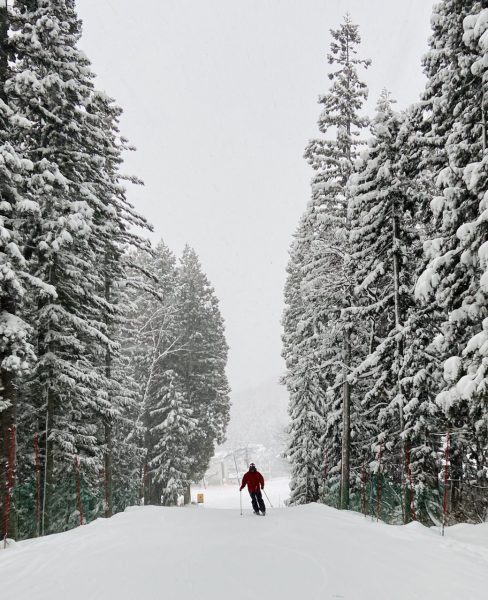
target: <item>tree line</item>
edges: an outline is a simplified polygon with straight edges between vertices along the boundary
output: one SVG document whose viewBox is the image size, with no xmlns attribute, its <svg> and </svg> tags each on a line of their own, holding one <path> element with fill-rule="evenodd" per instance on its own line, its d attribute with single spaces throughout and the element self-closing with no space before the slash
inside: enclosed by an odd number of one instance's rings
<svg viewBox="0 0 488 600">
<path fill-rule="evenodd" d="M 225 374 L 227 348 L 218 301 L 194 250 L 187 246 L 179 260 L 162 242 L 153 248 L 144 236 L 151 227 L 127 199 L 126 185 L 142 183 L 121 173 L 124 152 L 133 149 L 119 131 L 121 111 L 113 99 L 96 88 L 91 63 L 78 46 L 82 31 L 74 0 L 14 0 L 12 7 L 0 6 L 0 532 L 2 536 L 23 537 L 61 531 L 101 515 L 108 516 L 136 502 L 174 504 L 182 494 L 189 501 L 189 484 L 202 476 L 213 453 L 214 444 L 222 440 L 228 420 L 229 390 Z"/>
<path fill-rule="evenodd" d="M 373 513 L 373 494 L 365 493 L 375 481 L 378 506 L 381 481 L 390 488 L 389 519 L 407 521 L 415 517 L 427 523 L 486 520 L 488 508 L 488 310 L 487 148 L 486 109 L 488 2 L 476 0 L 442 0 L 434 8 L 429 49 L 422 63 L 427 80 L 421 99 L 404 111 L 395 111 L 395 102 L 387 90 L 381 94 L 373 117 L 363 114 L 368 91 L 363 79 L 371 61 L 361 57 L 359 28 L 348 18 L 331 35 L 329 90 L 319 98 L 322 108 L 318 124 L 322 136 L 309 142 L 304 155 L 314 170 L 311 197 L 292 242 L 285 294 L 283 353 L 288 368 L 284 379 L 290 394 L 290 439 L 288 453 L 292 467 L 292 504 L 320 501 L 348 509 L 367 504 Z"/>
</svg>

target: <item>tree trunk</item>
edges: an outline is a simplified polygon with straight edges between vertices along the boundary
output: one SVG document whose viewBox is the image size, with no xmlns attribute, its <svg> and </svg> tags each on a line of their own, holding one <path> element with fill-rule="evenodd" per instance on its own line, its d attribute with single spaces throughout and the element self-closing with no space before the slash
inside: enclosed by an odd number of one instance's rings
<svg viewBox="0 0 488 600">
<path fill-rule="evenodd" d="M 463 468 L 464 458 L 466 451 L 462 444 L 458 444 L 454 441 L 451 447 L 451 451 L 449 457 L 449 481 L 448 485 L 450 489 L 448 496 L 448 514 L 451 518 L 453 522 L 461 522 L 465 520 L 465 513 L 463 505 L 463 484 L 464 475 Z"/>
<path fill-rule="evenodd" d="M 484 93 L 482 96 L 482 104 L 481 108 L 482 120 L 482 145 L 483 155 L 485 154 L 487 147 L 487 133 L 486 114 L 484 102 Z"/>
<path fill-rule="evenodd" d="M 104 462 L 105 482 L 105 516 L 110 518 L 113 514 L 113 446 L 112 421 L 110 417 L 105 417 L 104 422 L 105 444 Z M 112 356 L 108 348 L 105 355 L 105 375 L 108 383 L 111 381 L 111 374 Z M 105 276 L 105 301 L 111 302 L 111 283 L 109 277 Z M 109 402 L 111 397 L 109 390 Z"/>
<path fill-rule="evenodd" d="M 16 532 L 15 504 L 13 502 L 13 486 L 15 486 L 15 435 L 13 441 L 14 446 L 12 448 L 12 431 L 16 424 L 16 393 L 13 374 L 9 371 L 1 370 L 1 389 L 2 400 L 10 402 L 10 406 L 0 413 L 0 535 L 3 537 L 7 533 L 9 538 L 16 538 Z M 9 472 L 12 472 L 14 479 L 9 482 Z M 8 521 L 7 523 L 7 508 L 9 507 Z M 7 499 L 10 493 L 10 501 Z"/>
<path fill-rule="evenodd" d="M 5 88 L 5 83 L 9 76 L 8 58 L 9 52 L 8 37 L 9 21 L 8 9 L 4 6 L 0 6 L 0 97 L 5 103 L 7 99 Z"/>
<path fill-rule="evenodd" d="M 184 504 L 187 505 L 191 503 L 191 487 L 189 484 L 185 490 L 184 497 Z"/>
<path fill-rule="evenodd" d="M 400 231 L 399 218 L 396 204 L 393 204 L 393 210 L 392 228 L 393 256 L 394 309 L 395 313 L 395 327 L 398 334 L 401 330 L 402 326 L 402 317 L 400 293 L 400 260 L 399 253 Z M 404 523 L 408 523 L 411 519 L 410 508 L 412 500 L 407 480 L 408 476 L 407 453 L 407 443 L 402 436 L 400 445 L 402 472 L 402 479 L 401 483 L 403 490 L 402 499 L 404 519 Z M 399 423 L 400 433 L 404 432 L 403 394 L 402 381 L 401 382 L 404 351 L 404 344 L 403 337 L 399 336 L 396 345 L 397 394 L 400 398 L 399 407 Z"/>
<path fill-rule="evenodd" d="M 351 388 L 347 379 L 351 365 L 352 356 L 351 351 L 351 335 L 348 323 L 348 318 L 346 317 L 344 330 L 343 349 L 343 402 L 342 433 L 341 472 L 340 497 L 340 508 L 347 510 L 349 507 L 350 493 L 350 448 L 351 428 L 350 424 L 351 406 Z M 349 145 L 347 149 L 347 159 L 352 168 L 351 122 L 347 122 L 347 133 L 349 141 Z M 345 215 L 344 213 L 346 231 L 350 231 L 350 225 L 348 217 L 348 198 L 346 193 Z M 345 302 L 346 306 L 350 306 L 350 299 L 353 295 L 353 291 L 349 283 L 346 288 L 346 295 Z M 346 58 L 347 64 L 349 64 L 350 54 L 348 33 L 346 36 Z M 347 189 L 349 173 L 343 183 L 345 191 Z M 345 262 L 344 267 L 344 272 L 347 279 L 347 265 Z M 348 79 L 348 86 L 350 90 L 351 83 Z"/>
<path fill-rule="evenodd" d="M 55 412 L 56 401 L 54 392 L 48 388 L 47 393 L 46 418 L 44 444 L 44 470 L 42 514 L 41 535 L 43 535 L 50 532 L 51 522 L 51 511 L 54 476 L 54 443 L 51 437 Z"/>
<path fill-rule="evenodd" d="M 347 379 L 348 373 L 348 368 L 351 362 L 351 349 L 349 337 L 349 332 L 345 332 L 344 347 L 343 388 L 343 419 L 342 442 L 341 469 L 341 484 L 340 509 L 349 509 L 350 484 L 350 429 L 351 394 L 350 385 Z"/>
<path fill-rule="evenodd" d="M 0 534 L 4 534 L 6 526 L 6 514 L 7 496 L 8 492 L 7 488 L 8 468 L 12 469 L 15 478 L 15 447 L 11 449 L 11 430 L 16 424 L 17 396 L 16 398 L 15 378 L 13 372 L 0 369 L 0 400 L 8 404 L 7 408 L 0 410 Z M 5 83 L 9 75 L 9 67 L 8 63 L 9 53 L 8 35 L 9 23 L 9 16 L 6 6 L 0 6 L 0 99 L 7 103 L 7 98 L 5 90 Z M 15 301 L 11 298 L 3 297 L 0 303 L 0 312 L 15 315 L 16 309 Z M 15 508 L 11 503 L 8 526 L 9 537 L 16 537 L 15 525 L 16 527 Z M 0 182 L 1 200 L 11 201 L 8 190 L 3 190 L 3 186 Z M 0 355 L 0 365 L 6 356 Z M 14 462 L 9 466 L 9 456 Z M 8 354 L 8 347 L 6 353 Z"/>
<path fill-rule="evenodd" d="M 53 428 L 56 415 L 57 403 L 57 393 L 50 385 L 49 380 L 53 374 L 51 373 L 46 373 L 47 383 L 45 384 L 46 404 L 46 417 L 44 429 L 44 448 L 43 491 L 41 533 L 43 535 L 50 532 L 52 523 L 51 518 L 51 511 L 54 488 L 54 442 L 51 435 Z M 47 352 L 53 355 L 57 352 L 55 342 L 49 341 L 46 346 L 45 337 L 49 338 L 51 323 L 49 322 L 47 326 L 47 331 L 40 330 L 39 333 L 41 352 Z M 57 283 L 56 270 L 56 256 L 48 271 L 48 282 L 55 287 Z M 45 305 L 45 300 L 41 300 L 39 304 L 39 310 Z M 44 260 L 40 255 L 40 263 Z"/>
<path fill-rule="evenodd" d="M 109 418 L 106 418 L 104 423 L 105 443 L 104 466 L 105 503 L 105 517 L 111 517 L 113 513 L 112 478 L 112 460 L 113 446 L 112 425 Z"/>
</svg>

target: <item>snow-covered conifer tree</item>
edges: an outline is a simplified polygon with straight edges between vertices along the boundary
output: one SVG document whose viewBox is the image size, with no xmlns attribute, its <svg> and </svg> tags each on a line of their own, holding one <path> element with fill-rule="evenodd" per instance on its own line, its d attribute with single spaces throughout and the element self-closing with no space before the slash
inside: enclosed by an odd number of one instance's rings
<svg viewBox="0 0 488 600">
<path fill-rule="evenodd" d="M 143 449 L 142 466 L 144 481 L 144 499 L 146 503 L 159 504 L 163 493 L 163 482 L 160 478 L 156 481 L 150 464 L 155 456 L 155 446 L 159 441 L 160 435 L 152 431 L 155 423 L 151 415 L 165 392 L 168 381 L 166 373 L 175 369 L 179 355 L 184 347 L 183 335 L 177 324 L 176 292 L 177 286 L 176 257 L 161 240 L 156 246 L 152 255 L 141 251 L 134 255 L 134 268 L 132 272 L 128 294 L 128 308 L 125 315 L 126 323 L 122 337 L 123 356 L 137 387 L 138 420 L 140 431 L 133 432 L 132 439 L 139 439 L 139 445 Z"/>
<path fill-rule="evenodd" d="M 304 306 L 302 283 L 302 265 L 306 263 L 305 257 L 302 253 L 306 247 L 301 237 L 306 230 L 303 219 L 296 233 L 290 253 L 290 260 L 287 268 L 288 274 L 285 290 L 285 301 L 286 307 L 283 317 L 283 356 L 285 360 L 287 371 L 284 381 L 288 389 L 290 422 L 287 454 L 292 470 L 290 503 L 300 504 L 318 501 L 323 495 L 323 436 L 325 428 L 324 409 L 325 382 L 321 378 L 321 373 L 318 367 L 322 339 L 303 330 L 302 321 Z M 315 355 L 311 350 L 314 343 Z"/>
<path fill-rule="evenodd" d="M 10 74 L 9 60 L 10 48 L 8 41 L 9 20 L 7 7 L 1 6 L 0 12 L 0 216 L 0 423 L 0 531 L 7 525 L 5 517 L 6 495 L 12 491 L 7 488 L 7 474 L 9 469 L 15 474 L 15 464 L 8 464 L 17 454 L 11 443 L 16 441 L 13 435 L 16 424 L 18 376 L 24 373 L 33 363 L 34 355 L 31 339 L 31 328 L 19 313 L 27 290 L 26 285 L 29 280 L 28 264 L 23 254 L 26 234 L 34 225 L 38 214 L 38 206 L 35 199 L 23 193 L 31 184 L 32 164 L 18 153 L 12 142 L 13 132 L 28 126 L 11 109 L 5 87 Z M 12 509 L 8 525 L 9 535 L 14 535 L 15 517 Z"/>
<path fill-rule="evenodd" d="M 347 16 L 339 28 L 331 31 L 332 41 L 328 62 L 335 69 L 329 74 L 331 89 L 318 100 L 324 107 L 319 119 L 319 128 L 322 134 L 331 136 L 310 141 L 305 156 L 316 172 L 312 184 L 312 198 L 302 218 L 294 252 L 305 260 L 296 266 L 301 272 L 300 290 L 301 298 L 301 314 L 293 321 L 299 324 L 300 338 L 291 351 L 304 358 L 309 351 L 308 362 L 316 366 L 327 389 L 325 415 L 332 425 L 327 440 L 342 440 L 340 450 L 336 446 L 329 457 L 335 470 L 341 468 L 341 505 L 347 508 L 349 501 L 349 486 L 351 389 L 347 379 L 352 363 L 351 333 L 352 325 L 344 310 L 349 304 L 351 294 L 346 265 L 348 261 L 347 181 L 351 173 L 360 142 L 359 135 L 368 122 L 360 113 L 363 103 L 367 96 L 367 88 L 359 78 L 358 69 L 369 65 L 369 61 L 359 58 L 357 54 L 360 41 L 358 28 Z M 342 426 L 338 418 L 337 405 L 342 404 Z M 291 452 L 296 458 L 301 456 L 297 449 Z M 319 447 L 324 443 L 316 439 L 313 443 Z M 293 372 L 289 371 L 285 377 L 293 379 Z M 290 413 L 296 413 L 295 406 L 290 406 Z M 295 396 L 297 402 L 300 395 L 297 389 Z M 291 365 L 300 363 L 291 359 Z M 290 334 L 285 330 L 285 338 Z"/>
<path fill-rule="evenodd" d="M 178 269 L 178 288 L 177 292 L 178 326 L 183 333 L 184 351 L 181 355 L 177 371 L 181 378 L 184 392 L 189 401 L 193 416 L 196 420 L 197 426 L 189 451 L 192 459 L 192 480 L 201 479 L 214 452 L 215 444 L 223 441 L 229 417 L 229 388 L 225 371 L 227 360 L 228 347 L 225 339 L 224 324 L 215 292 L 207 277 L 203 272 L 196 252 L 186 245 Z"/>
<path fill-rule="evenodd" d="M 198 425 L 196 420 L 193 416 L 189 401 L 184 392 L 182 383 L 178 375 L 174 371 L 170 370 L 164 373 L 160 379 L 160 384 L 153 399 L 154 404 L 149 408 L 149 415 L 151 423 L 150 435 L 154 439 L 153 454 L 148 463 L 149 470 L 154 486 L 160 491 L 162 504 L 166 506 L 176 505 L 179 497 L 185 494 L 191 482 L 192 466 L 192 458 L 189 450 L 192 444 L 192 440 Z"/>
<path fill-rule="evenodd" d="M 430 203 L 438 228 L 436 237 L 428 242 L 427 249 L 430 261 L 417 282 L 417 296 L 427 302 L 436 302 L 446 313 L 433 345 L 444 364 L 445 389 L 436 397 L 448 420 L 448 427 L 463 433 L 453 434 L 452 447 L 451 476 L 454 480 L 452 512 L 458 517 L 473 518 L 471 502 L 474 492 L 468 488 L 470 484 L 486 484 L 488 464 L 488 407 L 486 403 L 486 371 L 484 349 L 486 335 L 487 299 L 484 273 L 487 263 L 484 249 L 487 240 L 484 214 L 486 210 L 487 139 L 486 128 L 485 66 L 486 52 L 483 34 L 488 28 L 487 12 L 483 2 L 470 1 L 461 3 L 445 0 L 435 10 L 432 49 L 426 60 L 426 71 L 429 77 L 426 96 L 430 111 L 426 138 L 441 137 L 445 146 L 436 154 L 437 194 Z M 439 53 L 445 60 L 439 69 Z"/>
<path fill-rule="evenodd" d="M 408 342 L 405 326 L 413 301 L 412 288 L 420 242 L 413 218 L 411 183 L 402 167 L 402 149 L 399 145 L 399 133 L 404 117 L 394 112 L 388 92 L 384 91 L 380 98 L 372 127 L 373 139 L 357 166 L 350 187 L 352 199 L 350 205 L 351 231 L 350 235 L 351 257 L 350 269 L 356 282 L 355 293 L 358 304 L 353 311 L 360 321 L 370 320 L 372 332 L 368 354 L 355 372 L 355 377 L 366 373 L 369 385 L 363 401 L 363 410 L 376 426 L 376 443 L 384 445 L 384 468 L 394 482 L 404 485 L 405 461 L 410 455 L 410 443 L 405 434 L 405 410 L 410 411 L 414 404 L 407 404 L 404 386 L 405 347 Z"/>
<path fill-rule="evenodd" d="M 118 110 L 93 90 L 93 76 L 88 59 L 76 47 L 82 31 L 72 0 L 17 0 L 14 4 L 13 33 L 11 40 L 17 59 L 15 72 L 6 85 L 14 109 L 32 125 L 20 140 L 36 170 L 45 175 L 48 165 L 54 165 L 58 174 L 37 190 L 39 217 L 30 237 L 32 274 L 54 287 L 57 294 L 56 299 L 33 298 L 28 308 L 34 325 L 38 356 L 35 374 L 27 384 L 25 396 L 31 407 L 30 434 L 43 432 L 41 457 L 44 462 L 43 530 L 47 531 L 59 528 L 51 519 L 55 511 L 65 527 L 68 522 L 61 507 L 75 462 L 80 460 L 84 479 L 97 494 L 103 455 L 107 458 L 100 429 L 102 423 L 116 414 L 111 405 L 109 355 L 116 352 L 116 343 L 111 337 L 110 322 L 116 311 L 106 284 L 111 284 L 108 266 L 116 264 L 128 240 L 130 223 L 141 222 L 126 203 L 117 171 L 122 150 L 115 130 Z"/>
<path fill-rule="evenodd" d="M 122 152 L 132 149 L 120 134 L 118 126 L 122 110 L 104 93 L 93 91 L 86 109 L 99 124 L 102 135 L 94 141 L 98 145 L 92 148 L 102 160 L 97 179 L 92 179 L 90 184 L 99 201 L 95 212 L 91 242 L 95 256 L 101 257 L 98 266 L 101 288 L 96 296 L 94 309 L 99 312 L 105 326 L 104 333 L 111 342 L 105 346 L 103 358 L 96 354 L 95 361 L 104 363 L 105 384 L 98 392 L 99 416 L 103 422 L 102 433 L 104 457 L 105 515 L 111 516 L 113 509 L 114 463 L 133 470 L 134 466 L 128 455 L 126 461 L 123 451 L 134 457 L 140 453 L 128 443 L 125 424 L 128 415 L 135 414 L 135 386 L 121 362 L 120 349 L 120 332 L 124 318 L 123 314 L 128 300 L 127 280 L 130 269 L 128 254 L 130 248 L 149 249 L 149 244 L 133 231 L 134 227 L 149 228 L 146 220 L 136 213 L 128 201 L 122 179 L 135 183 L 140 182 L 132 177 L 122 177 L 119 169 L 122 162 Z M 127 495 L 127 481 L 123 489 Z"/>
</svg>

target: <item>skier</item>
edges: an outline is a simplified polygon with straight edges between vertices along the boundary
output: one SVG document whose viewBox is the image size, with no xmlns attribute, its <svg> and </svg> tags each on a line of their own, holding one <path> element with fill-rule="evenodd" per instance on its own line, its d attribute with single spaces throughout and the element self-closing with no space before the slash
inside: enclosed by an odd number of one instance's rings
<svg viewBox="0 0 488 600">
<path fill-rule="evenodd" d="M 261 490 L 264 489 L 264 479 L 261 473 L 256 468 L 255 463 L 250 463 L 248 472 L 244 474 L 240 491 L 247 485 L 251 500 L 254 514 L 259 515 L 261 510 L 262 515 L 265 516 L 266 508 L 262 496 Z"/>
</svg>

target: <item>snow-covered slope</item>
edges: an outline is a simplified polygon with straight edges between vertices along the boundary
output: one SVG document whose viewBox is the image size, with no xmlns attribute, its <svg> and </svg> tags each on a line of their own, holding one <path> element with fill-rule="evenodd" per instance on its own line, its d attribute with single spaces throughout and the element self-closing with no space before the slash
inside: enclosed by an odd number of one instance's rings
<svg viewBox="0 0 488 600">
<path fill-rule="evenodd" d="M 238 509 L 222 510 L 198 507 L 176 508 L 140 507 L 67 533 L 20 543 L 0 553 L 1 596 L 21 600 L 210 600 L 247 600 L 258 597 L 264 600 L 414 600 L 486 600 L 488 585 L 488 525 L 456 528 L 444 538 L 420 525 L 397 527 L 374 523 L 357 514 L 342 512 L 323 506 L 310 506 L 270 510 L 265 518 L 253 516 L 247 508 L 242 518 Z"/>
</svg>

